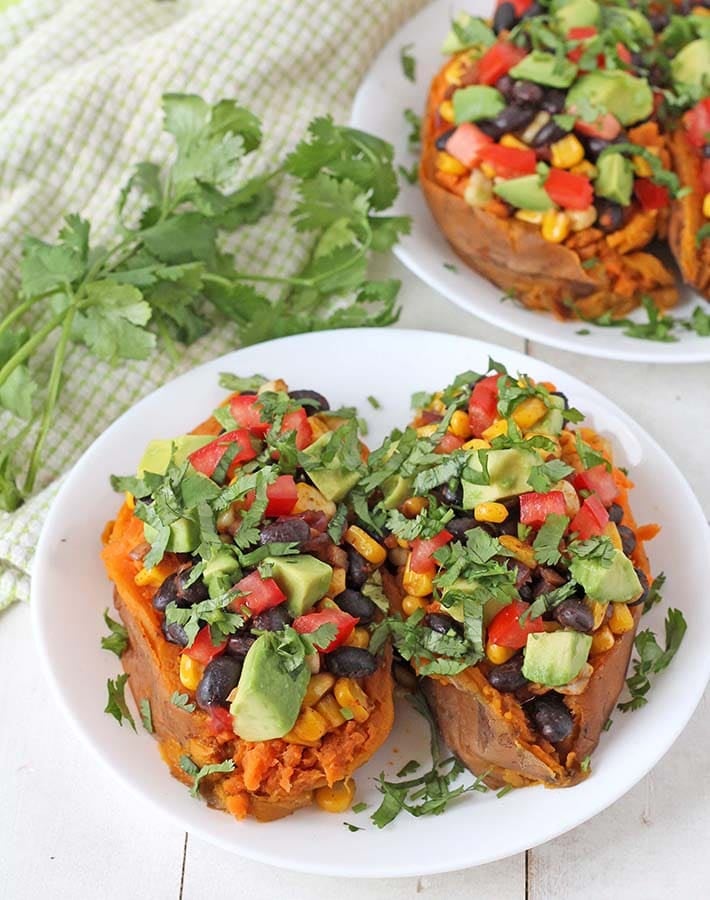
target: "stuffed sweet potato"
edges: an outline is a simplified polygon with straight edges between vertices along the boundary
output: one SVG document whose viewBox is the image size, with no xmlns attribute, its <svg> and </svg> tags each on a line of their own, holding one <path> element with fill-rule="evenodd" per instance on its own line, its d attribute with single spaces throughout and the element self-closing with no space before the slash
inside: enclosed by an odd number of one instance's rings
<svg viewBox="0 0 710 900">
<path fill-rule="evenodd" d="M 396 568 L 384 574 L 385 590 L 396 617 L 386 623 L 397 651 L 417 671 L 445 741 L 458 757 L 490 786 L 541 784 L 553 787 L 571 786 L 587 776 L 590 756 L 623 687 L 638 620 L 652 580 L 643 542 L 656 533 L 655 525 L 638 529 L 626 497 L 632 482 L 612 464 L 610 444 L 590 429 L 572 430 L 567 422 L 582 418 L 551 385 L 498 373 L 481 378 L 466 372 L 449 387 L 425 401 L 411 427 L 377 450 L 370 469 L 379 472 L 380 505 L 388 511 L 390 559 Z"/>
<path fill-rule="evenodd" d="M 367 450 L 358 442 L 355 421 L 330 416 L 325 398 L 313 391 L 287 393 L 284 382 L 272 382 L 253 392 L 236 393 L 201 426 L 174 441 L 151 441 L 136 477 L 116 479 L 116 488 L 127 492 L 126 501 L 104 535 L 103 561 L 114 588 L 115 603 L 129 635 L 122 660 L 135 701 L 147 714 L 162 755 L 176 778 L 191 784 L 210 804 L 241 818 L 275 819 L 314 801 L 325 810 L 343 811 L 354 795 L 352 773 L 379 749 L 394 721 L 389 647 L 376 655 L 368 651 L 370 631 L 382 613 L 368 595 L 368 587 L 386 550 L 355 525 L 331 526 L 338 503 L 347 497 Z"/>
</svg>

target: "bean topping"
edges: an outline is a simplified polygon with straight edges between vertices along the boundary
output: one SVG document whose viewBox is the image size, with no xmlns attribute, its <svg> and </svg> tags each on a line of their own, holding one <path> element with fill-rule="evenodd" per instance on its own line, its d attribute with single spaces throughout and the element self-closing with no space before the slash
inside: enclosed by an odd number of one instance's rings
<svg viewBox="0 0 710 900">
<path fill-rule="evenodd" d="M 542 87 L 530 81 L 516 81 L 513 87 L 512 94 L 513 99 L 516 104 L 538 106 L 542 100 L 544 92 Z"/>
<path fill-rule="evenodd" d="M 196 690 L 196 702 L 203 709 L 219 704 L 224 704 L 229 694 L 237 684 L 241 674 L 242 662 L 233 656 L 223 655 L 212 660 L 207 666 Z"/>
<path fill-rule="evenodd" d="M 543 98 L 540 105 L 542 109 L 552 115 L 561 113 L 564 108 L 566 100 L 566 95 L 564 91 L 553 88 L 549 88 L 544 91 Z"/>
<path fill-rule="evenodd" d="M 328 670 L 337 677 L 345 677 L 362 678 L 373 674 L 376 670 L 378 665 L 375 656 L 365 649 L 355 647 L 343 646 L 325 655 L 324 659 Z"/>
<path fill-rule="evenodd" d="M 579 632 L 587 633 L 593 631 L 594 621 L 594 617 L 592 611 L 584 601 L 579 599 L 570 598 L 557 605 L 553 612 L 554 618 L 564 627 Z"/>
<path fill-rule="evenodd" d="M 282 603 L 254 616 L 251 620 L 251 628 L 255 631 L 280 631 L 293 620 L 287 608 L 285 603 Z"/>
<path fill-rule="evenodd" d="M 536 148 L 553 143 L 564 137 L 566 133 L 552 118 L 539 129 L 531 141 L 531 145 Z"/>
<path fill-rule="evenodd" d="M 300 544 L 306 542 L 310 537 L 310 526 L 301 518 L 289 517 L 287 518 L 282 518 L 268 524 L 261 529 L 259 540 L 261 545 L 278 542 L 294 542 Z"/>
<path fill-rule="evenodd" d="M 305 407 L 308 413 L 320 412 L 329 410 L 330 406 L 328 401 L 323 395 L 316 391 L 312 390 L 294 390 L 289 392 L 289 397 L 292 399 L 302 403 Z"/>
<path fill-rule="evenodd" d="M 345 548 L 348 561 L 348 565 L 346 577 L 346 583 L 347 587 L 359 590 L 363 586 L 374 570 L 373 566 L 351 546 L 348 544 Z"/>
<path fill-rule="evenodd" d="M 608 513 L 610 521 L 618 525 L 622 521 L 623 517 L 623 508 L 619 504 L 613 503 L 608 509 Z"/>
<path fill-rule="evenodd" d="M 498 127 L 502 133 L 519 131 L 523 129 L 532 122 L 536 115 L 536 111 L 533 107 L 515 105 L 511 105 L 506 108 L 496 116 L 493 120 L 494 125 Z"/>
<path fill-rule="evenodd" d="M 608 233 L 614 232 L 618 230 L 622 227 L 624 220 L 624 213 L 622 207 L 618 204 L 612 201 L 604 199 L 597 199 L 596 206 L 598 214 L 597 225 L 603 232 Z"/>
<path fill-rule="evenodd" d="M 252 644 L 256 641 L 256 637 L 247 631 L 243 631 L 229 637 L 226 650 L 227 653 L 235 657 L 243 659 L 247 654 Z"/>
<path fill-rule="evenodd" d="M 440 634 L 445 634 L 451 630 L 459 634 L 461 633 L 461 625 L 450 616 L 438 613 L 430 613 L 423 618 L 422 623 L 424 626 Z"/>
<path fill-rule="evenodd" d="M 447 523 L 446 528 L 452 535 L 455 540 L 465 540 L 465 533 L 477 527 L 479 523 L 472 517 L 463 516 L 454 518 Z"/>
<path fill-rule="evenodd" d="M 634 601 L 627 604 L 629 607 L 634 606 L 645 602 L 649 594 L 650 586 L 647 578 L 645 574 L 642 570 L 635 568 L 636 574 L 642 587 L 642 593 L 640 597 Z"/>
<path fill-rule="evenodd" d="M 554 744 L 562 741 L 570 735 L 574 726 L 572 715 L 560 697 L 553 693 L 549 693 L 536 699 L 526 706 L 526 710 L 530 715 L 535 727 L 545 739 Z"/>
<path fill-rule="evenodd" d="M 446 147 L 447 142 L 456 129 L 452 128 L 444 132 L 436 139 L 435 144 L 437 150 L 444 151 Z"/>
<path fill-rule="evenodd" d="M 351 589 L 347 589 L 333 598 L 335 603 L 344 611 L 360 620 L 360 624 L 365 625 L 369 624 L 375 617 L 377 610 L 375 603 L 369 598 L 358 591 Z"/>
<path fill-rule="evenodd" d="M 500 34 L 503 31 L 510 31 L 516 22 L 516 15 L 515 8 L 511 2 L 504 2 L 497 7 L 493 21 L 493 29 L 496 34 Z"/>
<path fill-rule="evenodd" d="M 497 691 L 508 693 L 517 690 L 526 684 L 527 680 L 522 673 L 523 657 L 522 653 L 518 653 L 506 662 L 500 665 L 492 667 L 488 674 L 488 681 Z"/>
<path fill-rule="evenodd" d="M 496 82 L 495 86 L 498 91 L 508 100 L 512 99 L 512 93 L 515 82 L 510 75 L 507 74 L 500 77 Z"/>
<path fill-rule="evenodd" d="M 635 550 L 637 543 L 636 537 L 632 529 L 624 525 L 616 525 L 621 539 L 623 552 L 626 556 L 630 556 Z"/>
<path fill-rule="evenodd" d="M 154 596 L 152 602 L 154 608 L 160 612 L 164 612 L 169 603 L 175 602 L 178 607 L 186 608 L 207 599 L 208 594 L 207 587 L 200 578 L 186 588 L 185 584 L 190 576 L 191 569 L 186 569 L 180 572 L 169 575 L 163 582 Z"/>
<path fill-rule="evenodd" d="M 177 622 L 168 623 L 164 617 L 160 626 L 167 641 L 183 647 L 187 646 L 188 642 L 188 637 L 183 626 Z"/>
</svg>

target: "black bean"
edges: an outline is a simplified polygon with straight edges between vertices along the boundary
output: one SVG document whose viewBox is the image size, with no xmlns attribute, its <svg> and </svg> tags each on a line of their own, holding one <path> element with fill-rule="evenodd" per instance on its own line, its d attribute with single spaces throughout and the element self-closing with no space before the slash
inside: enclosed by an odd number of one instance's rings
<svg viewBox="0 0 710 900">
<path fill-rule="evenodd" d="M 503 31 L 508 31 L 512 29 L 517 19 L 515 8 L 511 2 L 504 2 L 499 5 L 496 10 L 493 21 L 493 31 L 497 34 Z"/>
<path fill-rule="evenodd" d="M 515 83 L 513 79 L 510 75 L 507 74 L 500 77 L 495 84 L 496 89 L 508 100 L 512 99 L 512 91 Z"/>
<path fill-rule="evenodd" d="M 205 669 L 196 691 L 196 703 L 203 709 L 216 705 L 225 703 L 229 694 L 238 683 L 241 674 L 242 662 L 233 656 L 221 655 L 210 662 Z"/>
<path fill-rule="evenodd" d="M 616 525 L 621 539 L 623 552 L 626 556 L 630 556 L 635 550 L 637 543 L 636 537 L 632 529 L 624 525 Z"/>
<path fill-rule="evenodd" d="M 561 113 L 565 106 L 566 98 L 566 92 L 555 88 L 547 88 L 544 92 L 543 98 L 540 105 L 542 109 L 552 115 Z"/>
<path fill-rule="evenodd" d="M 605 199 L 598 199 L 595 203 L 598 215 L 597 220 L 597 225 L 603 232 L 608 233 L 614 232 L 618 230 L 622 227 L 624 220 L 624 211 L 620 205 L 612 201 Z"/>
<path fill-rule="evenodd" d="M 247 631 L 244 631 L 239 633 L 231 635 L 228 640 L 226 652 L 232 656 L 242 659 L 246 656 L 251 647 L 256 640 L 256 637 Z"/>
<path fill-rule="evenodd" d="M 422 623 L 424 626 L 440 634 L 445 634 L 449 631 L 453 631 L 460 635 L 462 626 L 450 616 L 438 613 L 430 613 L 423 618 Z"/>
<path fill-rule="evenodd" d="M 447 523 L 446 528 L 452 535 L 455 540 L 465 540 L 466 533 L 472 529 L 478 527 L 478 522 L 472 517 L 463 516 L 461 517 L 456 517 Z"/>
<path fill-rule="evenodd" d="M 504 133 L 520 131 L 528 126 L 536 116 L 536 109 L 527 106 L 511 105 L 506 108 L 493 119 L 493 123 Z"/>
<path fill-rule="evenodd" d="M 553 568 L 545 566 L 538 566 L 535 571 L 533 582 L 533 595 L 536 597 L 548 593 L 566 582 L 570 578 L 562 575 Z"/>
<path fill-rule="evenodd" d="M 519 653 L 506 662 L 500 665 L 492 667 L 487 676 L 490 684 L 497 690 L 501 692 L 512 692 L 524 686 L 528 681 L 522 673 L 523 655 Z"/>
<path fill-rule="evenodd" d="M 631 607 L 645 602 L 649 595 L 650 587 L 648 579 L 643 571 L 635 567 L 635 571 L 642 588 L 642 592 L 639 598 L 632 602 L 626 604 Z"/>
<path fill-rule="evenodd" d="M 337 677 L 347 677 L 362 678 L 373 674 L 376 670 L 378 665 L 375 656 L 363 648 L 342 646 L 324 656 L 327 670 Z"/>
<path fill-rule="evenodd" d="M 306 409 L 308 413 L 327 411 L 331 408 L 328 401 L 323 395 L 316 391 L 312 390 L 303 389 L 297 390 L 289 391 L 289 397 L 294 400 L 300 402 Z"/>
<path fill-rule="evenodd" d="M 287 608 L 285 603 L 282 603 L 277 606 L 272 607 L 257 615 L 253 616 L 250 622 L 253 631 L 280 631 L 293 620 Z"/>
<path fill-rule="evenodd" d="M 453 488 L 449 484 L 443 485 L 436 489 L 436 494 L 440 499 L 442 503 L 446 505 L 460 508 L 463 501 L 463 488 L 460 482 Z"/>
<path fill-rule="evenodd" d="M 537 2 L 533 2 L 523 13 L 521 16 L 521 20 L 538 16 L 543 13 L 543 8 L 541 4 Z"/>
<path fill-rule="evenodd" d="M 300 544 L 308 540 L 310 536 L 310 529 L 307 523 L 303 519 L 294 517 L 279 519 L 261 528 L 259 539 L 261 545 L 277 542 L 294 542 Z"/>
<path fill-rule="evenodd" d="M 658 33 L 664 30 L 669 23 L 670 19 L 667 13 L 663 12 L 656 12 L 654 13 L 650 13 L 648 17 L 649 21 L 654 32 Z"/>
<path fill-rule="evenodd" d="M 162 631 L 167 641 L 183 647 L 187 646 L 188 642 L 188 636 L 183 626 L 177 622 L 168 623 L 164 617 L 161 624 Z"/>
<path fill-rule="evenodd" d="M 514 83 L 512 94 L 513 100 L 516 104 L 538 106 L 542 100 L 544 92 L 542 87 L 530 81 L 518 81 Z"/>
<path fill-rule="evenodd" d="M 519 594 L 521 599 L 526 602 L 530 602 L 534 599 L 533 592 L 533 587 L 531 582 L 529 582 L 521 585 L 518 589 Z"/>
<path fill-rule="evenodd" d="M 401 661 L 395 660 L 393 663 L 392 670 L 395 682 L 401 687 L 409 691 L 415 691 L 417 687 L 417 679 L 416 675 L 409 665 Z"/>
<path fill-rule="evenodd" d="M 457 128 L 451 128 L 444 132 L 436 139 L 435 144 L 436 149 L 441 151 L 445 150 L 447 141 Z"/>
<path fill-rule="evenodd" d="M 333 598 L 335 603 L 344 611 L 360 620 L 360 624 L 366 625 L 373 621 L 377 611 L 377 608 L 374 602 L 359 591 L 347 589 Z"/>
<path fill-rule="evenodd" d="M 488 136 L 494 140 L 498 140 L 504 132 L 493 120 L 481 120 L 476 123 L 476 126 Z"/>
<path fill-rule="evenodd" d="M 552 743 L 557 743 L 562 741 L 570 735 L 574 726 L 572 715 L 559 696 L 554 694 L 547 694 L 538 698 L 525 707 L 530 714 L 535 727 L 545 739 Z"/>
<path fill-rule="evenodd" d="M 551 144 L 559 140 L 567 134 L 555 121 L 551 119 L 540 128 L 531 140 L 531 145 L 536 148 Z"/>
<path fill-rule="evenodd" d="M 351 546 L 348 543 L 345 548 L 348 558 L 348 566 L 346 574 L 346 586 L 353 589 L 358 590 L 363 586 L 375 568 Z"/>
<path fill-rule="evenodd" d="M 174 573 L 165 579 L 154 596 L 152 602 L 154 608 L 158 611 L 164 611 L 169 603 L 174 602 L 181 608 L 186 608 L 207 599 L 208 591 L 204 581 L 198 578 L 192 585 L 184 586 L 189 577 L 191 570 L 185 569 L 178 573 Z"/>
<path fill-rule="evenodd" d="M 570 598 L 557 605 L 553 612 L 554 618 L 564 627 L 579 632 L 587 633 L 592 631 L 594 626 L 594 617 L 592 612 L 588 605 L 582 600 Z"/>
<path fill-rule="evenodd" d="M 613 502 L 607 511 L 609 516 L 610 521 L 618 525 L 622 521 L 624 513 L 623 508 L 619 504 L 614 503 Z"/>
</svg>

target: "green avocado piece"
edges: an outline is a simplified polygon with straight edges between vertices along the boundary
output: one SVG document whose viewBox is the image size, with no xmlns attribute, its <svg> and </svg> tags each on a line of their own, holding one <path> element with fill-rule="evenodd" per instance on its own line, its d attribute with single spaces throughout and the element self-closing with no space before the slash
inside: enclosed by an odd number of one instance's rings
<svg viewBox="0 0 710 900">
<path fill-rule="evenodd" d="M 686 45 L 675 57 L 671 62 L 671 74 L 675 88 L 683 88 L 695 100 L 699 100 L 710 88 L 710 38 L 700 38 Z"/>
<path fill-rule="evenodd" d="M 178 553 L 189 553 L 195 550 L 200 542 L 200 534 L 198 524 L 191 519 L 180 517 L 170 525 L 170 533 L 166 547 L 167 551 Z M 146 540 L 151 544 L 155 542 L 158 534 L 156 530 L 148 524 L 144 524 L 144 533 Z"/>
<path fill-rule="evenodd" d="M 520 209 L 539 211 L 543 212 L 552 209 L 555 205 L 540 183 L 540 176 L 535 174 L 504 180 L 495 185 L 494 192 L 512 205 Z"/>
<path fill-rule="evenodd" d="M 287 668 L 285 659 L 278 651 L 278 638 L 270 631 L 258 637 L 246 655 L 237 691 L 230 707 L 235 733 L 244 740 L 255 741 L 269 740 L 282 737 L 289 732 L 296 722 L 310 677 L 309 669 L 303 664 L 291 671 Z"/>
<path fill-rule="evenodd" d="M 411 496 L 413 479 L 404 477 L 398 474 L 389 477 L 382 483 L 383 500 L 382 502 L 385 509 L 392 509 L 397 507 Z"/>
<path fill-rule="evenodd" d="M 187 434 L 173 439 L 156 439 L 149 442 L 138 466 L 137 473 L 140 477 L 146 472 L 162 475 L 167 471 L 172 455 L 176 465 L 182 465 L 190 454 L 214 440 L 214 436 Z"/>
<path fill-rule="evenodd" d="M 567 684 L 577 677 L 587 660 L 592 642 L 591 635 L 573 631 L 547 632 L 528 634 L 524 655 L 522 673 L 529 681 L 549 686 L 559 686 Z"/>
<path fill-rule="evenodd" d="M 600 8 L 598 3 L 593 0 L 570 0 L 570 2 L 554 4 L 554 18 L 561 31 L 567 33 L 570 29 L 579 27 L 596 26 L 600 17 Z"/>
<path fill-rule="evenodd" d="M 597 195 L 607 198 L 624 206 L 629 205 L 633 188 L 634 177 L 632 163 L 620 153 L 608 153 L 601 156 L 597 163 L 598 174 L 595 180 L 595 191 Z"/>
<path fill-rule="evenodd" d="M 547 400 L 552 406 L 545 415 L 534 427 L 535 432 L 546 434 L 554 437 L 559 436 L 564 426 L 564 415 L 565 403 L 562 397 L 552 394 Z"/>
<path fill-rule="evenodd" d="M 601 603 L 612 602 L 627 603 L 636 600 L 642 593 L 642 587 L 632 563 L 621 550 L 615 549 L 611 565 L 605 568 L 597 559 L 575 558 L 570 566 L 571 575 L 584 589 L 588 598 Z"/>
<path fill-rule="evenodd" d="M 357 472 L 350 471 L 343 467 L 337 453 L 326 467 L 308 470 L 307 474 L 318 490 L 330 501 L 340 502 L 358 482 L 359 476 Z M 333 432 L 328 432 L 320 437 L 304 451 L 305 455 L 318 459 L 332 438 Z"/>
<path fill-rule="evenodd" d="M 481 502 L 494 501 L 504 497 L 510 497 L 532 490 L 527 480 L 532 468 L 540 462 L 539 456 L 531 451 L 515 448 L 492 450 L 486 452 L 489 481 L 489 485 L 479 485 L 463 479 L 463 500 L 462 505 L 464 509 L 472 509 Z M 468 466 L 476 471 L 483 471 L 477 454 L 475 450 L 468 456 Z"/>
<path fill-rule="evenodd" d="M 441 53 L 448 55 L 458 53 L 470 47 L 479 46 L 487 47 L 495 43 L 496 37 L 494 33 L 483 19 L 473 16 L 463 11 L 457 14 L 452 23 L 452 27 L 442 44 Z"/>
<path fill-rule="evenodd" d="M 566 106 L 567 111 L 576 114 L 586 114 L 586 110 L 597 111 L 600 115 L 607 112 L 613 114 L 622 125 L 629 125 L 646 118 L 651 114 L 653 107 L 653 95 L 647 81 L 620 70 L 599 70 L 581 76 L 570 89 L 567 95 Z"/>
<path fill-rule="evenodd" d="M 496 88 L 484 85 L 474 85 L 460 88 L 454 93 L 452 99 L 455 123 L 474 122 L 484 119 L 494 118 L 507 106 L 504 97 Z"/>
<path fill-rule="evenodd" d="M 577 74 L 577 66 L 564 58 L 559 58 L 551 53 L 536 50 L 526 56 L 509 71 L 510 76 L 515 79 L 528 80 L 541 85 L 559 88 L 566 88 L 571 85 Z"/>
<path fill-rule="evenodd" d="M 509 604 L 507 602 L 494 597 L 489 597 L 486 601 L 483 607 L 483 623 L 486 628 L 499 611 Z M 477 582 L 460 578 L 459 577 L 451 586 L 444 589 L 442 595 L 442 600 L 448 592 L 453 591 L 473 594 L 478 584 Z M 449 606 L 444 603 L 445 610 L 452 618 L 461 623 L 463 623 L 464 618 L 462 601 Z"/>
<path fill-rule="evenodd" d="M 615 28 L 629 38 L 640 38 L 644 43 L 653 40 L 654 36 L 653 29 L 647 17 L 637 10 L 623 7 L 619 5 L 605 7 L 604 15 L 606 28 Z"/>
<path fill-rule="evenodd" d="M 331 566 L 309 555 L 270 557 L 265 560 L 271 567 L 271 576 L 287 597 L 287 607 L 292 616 L 296 617 L 304 614 L 310 610 L 312 606 L 326 595 L 331 581 L 333 570 Z"/>
</svg>

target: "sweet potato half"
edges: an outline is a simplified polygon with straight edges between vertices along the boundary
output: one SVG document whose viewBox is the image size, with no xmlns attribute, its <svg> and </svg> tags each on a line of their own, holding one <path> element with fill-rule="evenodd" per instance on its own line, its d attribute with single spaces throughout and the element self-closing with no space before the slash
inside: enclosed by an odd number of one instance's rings
<svg viewBox="0 0 710 900">
<path fill-rule="evenodd" d="M 706 238 L 698 243 L 697 236 L 701 228 L 707 221 L 704 216 L 702 208 L 704 192 L 702 180 L 701 165 L 702 161 L 699 153 L 692 145 L 688 139 L 684 129 L 680 128 L 669 137 L 669 147 L 673 162 L 673 166 L 683 186 L 689 188 L 691 192 L 682 197 L 673 201 L 669 229 L 669 243 L 682 274 L 684 281 L 696 288 L 706 299 L 710 299 L 710 238 Z"/>
</svg>

